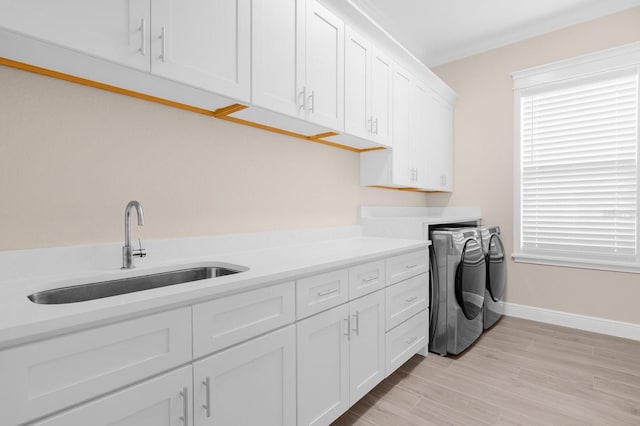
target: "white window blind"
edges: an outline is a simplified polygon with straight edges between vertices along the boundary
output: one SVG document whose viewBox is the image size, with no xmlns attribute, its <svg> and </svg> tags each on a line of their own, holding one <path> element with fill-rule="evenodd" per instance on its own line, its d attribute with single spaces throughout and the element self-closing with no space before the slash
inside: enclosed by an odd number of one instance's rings
<svg viewBox="0 0 640 426">
<path fill-rule="evenodd" d="M 570 79 L 554 85 L 527 90 L 520 98 L 520 174 L 520 250 L 524 253 L 549 253 L 553 255 L 578 259 L 602 258 L 631 259 L 637 255 L 638 160 L 638 69 L 634 67 L 626 70 L 607 73 L 588 79 Z"/>
</svg>

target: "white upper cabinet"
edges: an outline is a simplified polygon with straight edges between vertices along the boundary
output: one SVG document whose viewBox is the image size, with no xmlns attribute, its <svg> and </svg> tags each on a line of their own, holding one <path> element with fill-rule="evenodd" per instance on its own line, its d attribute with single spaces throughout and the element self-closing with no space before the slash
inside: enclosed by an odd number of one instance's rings
<svg viewBox="0 0 640 426">
<path fill-rule="evenodd" d="M 391 116 L 391 86 L 392 70 L 390 60 L 373 46 L 368 40 L 347 27 L 345 37 L 345 133 L 361 138 L 373 141 L 386 146 L 391 146 L 390 120 Z"/>
<path fill-rule="evenodd" d="M 392 112 L 392 128 L 393 148 L 386 150 L 365 152 L 361 154 L 361 184 L 398 188 L 408 188 L 429 191 L 451 191 L 451 185 L 452 105 L 432 88 L 398 66 L 394 66 L 393 71 Z"/>
<path fill-rule="evenodd" d="M 250 93 L 250 0 L 218 0 L 213 2 L 201 0 L 140 0 L 93 2 L 78 0 L 50 1 L 38 0 L 25 2 L 12 0 L 1 0 L 0 5 L 0 27 L 99 58 L 145 71 L 194 87 L 248 102 Z"/>
<path fill-rule="evenodd" d="M 385 151 L 386 154 L 393 154 L 392 159 L 392 169 L 389 176 L 391 184 L 403 186 L 412 186 L 414 183 L 414 171 L 413 166 L 414 162 L 411 151 L 412 147 L 411 145 L 412 141 L 410 137 L 410 105 L 412 85 L 412 78 L 409 73 L 396 66 L 393 73 L 393 88 L 392 105 L 394 113 L 393 118 L 393 136 L 394 146 L 392 151 Z"/>
<path fill-rule="evenodd" d="M 411 186 L 418 188 L 429 188 L 427 161 L 429 153 L 427 143 L 427 135 L 430 118 L 428 115 L 428 89 L 421 81 L 414 79 L 411 83 L 409 110 L 409 138 L 410 168 Z"/>
<path fill-rule="evenodd" d="M 252 2 L 252 107 L 233 112 L 232 117 L 306 136 L 313 136 L 333 131 L 342 131 L 344 126 L 344 23 L 313 0 L 272 0 Z"/>
<path fill-rule="evenodd" d="M 250 0 L 152 0 L 151 29 L 151 69 L 153 73 L 200 88 L 238 99 L 248 101 L 250 96 Z"/>
<path fill-rule="evenodd" d="M 304 85 L 304 43 L 300 42 L 305 38 L 305 0 L 277 0 L 273 1 L 252 1 L 252 100 L 253 105 L 290 116 L 304 118 L 305 111 L 302 107 L 302 99 L 298 91 L 299 86 Z"/>
<path fill-rule="evenodd" d="M 297 87 L 304 98 L 303 103 L 307 119 L 314 123 L 340 131 L 344 128 L 344 23 L 315 1 L 311 0 L 307 2 L 305 50 L 305 84 Z"/>
<path fill-rule="evenodd" d="M 371 71 L 371 109 L 372 129 L 371 133 L 374 141 L 387 146 L 392 146 L 392 107 L 391 103 L 392 89 L 392 64 L 389 58 L 374 47 L 373 51 Z"/>
<path fill-rule="evenodd" d="M 139 69 L 148 71 L 150 66 L 149 53 L 150 0 L 108 1 L 65 0 L 58 1 L 42 0 L 1 0 L 0 5 L 0 27 L 51 43 Z"/>
<path fill-rule="evenodd" d="M 453 106 L 432 90 L 428 89 L 426 104 L 426 117 L 428 117 L 428 123 L 426 131 L 427 150 L 428 154 L 427 159 L 427 186 L 435 190 L 448 191 L 452 191 L 452 151 L 453 137 L 452 133 L 453 129 Z"/>
<path fill-rule="evenodd" d="M 366 139 L 371 137 L 373 128 L 371 106 L 371 93 L 372 79 L 371 75 L 372 49 L 369 41 L 347 27 L 345 33 L 345 132 L 352 135 Z"/>
</svg>

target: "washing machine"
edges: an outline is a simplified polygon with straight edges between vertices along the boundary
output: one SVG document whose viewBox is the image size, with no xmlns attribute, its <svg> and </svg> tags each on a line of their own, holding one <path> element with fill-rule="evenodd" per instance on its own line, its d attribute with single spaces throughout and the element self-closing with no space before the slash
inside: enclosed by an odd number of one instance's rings
<svg viewBox="0 0 640 426">
<path fill-rule="evenodd" d="M 506 258 L 500 232 L 500 226 L 478 226 L 478 230 L 481 236 L 482 245 L 485 256 L 487 273 L 486 278 L 485 301 L 483 310 L 484 326 L 485 330 L 494 325 L 503 314 L 504 310 L 503 295 L 506 283 Z"/>
<path fill-rule="evenodd" d="M 432 272 L 431 283 L 431 316 L 429 350 L 440 355 L 459 354 L 472 344 L 483 333 L 483 311 L 486 282 L 486 264 L 479 231 L 475 228 L 436 228 L 429 233 L 432 242 L 431 261 Z"/>
</svg>

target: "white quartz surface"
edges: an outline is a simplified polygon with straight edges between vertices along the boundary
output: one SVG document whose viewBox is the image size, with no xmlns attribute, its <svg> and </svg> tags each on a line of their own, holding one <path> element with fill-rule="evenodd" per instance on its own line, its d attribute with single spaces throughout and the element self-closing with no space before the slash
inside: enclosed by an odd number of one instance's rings
<svg viewBox="0 0 640 426">
<path fill-rule="evenodd" d="M 426 247 L 427 241 L 361 237 L 358 226 L 342 229 L 331 229 L 283 238 L 279 233 L 255 234 L 251 237 L 241 236 L 242 244 L 230 236 L 218 239 L 152 243 L 147 259 L 133 260 L 139 265 L 133 270 L 119 270 L 119 248 L 116 244 L 96 246 L 97 252 L 117 250 L 118 255 L 109 255 L 109 262 L 96 262 L 89 246 L 69 249 L 49 249 L 0 253 L 0 298 L 0 349 L 105 323 L 195 303 L 226 295 L 329 270 L 398 254 Z M 237 274 L 78 303 L 54 305 L 40 305 L 32 303 L 27 297 L 31 293 L 57 287 L 95 282 L 189 267 L 204 263 L 220 263 L 249 267 L 248 271 Z M 175 247 L 193 247 L 181 256 L 175 256 Z M 221 241 L 233 248 L 225 251 Z"/>
</svg>

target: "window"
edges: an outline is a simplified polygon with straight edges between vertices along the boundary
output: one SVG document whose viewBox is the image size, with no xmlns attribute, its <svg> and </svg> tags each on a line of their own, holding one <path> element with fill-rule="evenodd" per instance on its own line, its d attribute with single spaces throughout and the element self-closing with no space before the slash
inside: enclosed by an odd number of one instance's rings
<svg viewBox="0 0 640 426">
<path fill-rule="evenodd" d="M 514 259 L 519 261 L 620 270 L 640 270 L 638 215 L 638 131 L 640 42 L 631 45 L 541 67 L 514 73 L 515 103 L 515 135 L 516 141 L 515 176 Z"/>
</svg>

